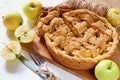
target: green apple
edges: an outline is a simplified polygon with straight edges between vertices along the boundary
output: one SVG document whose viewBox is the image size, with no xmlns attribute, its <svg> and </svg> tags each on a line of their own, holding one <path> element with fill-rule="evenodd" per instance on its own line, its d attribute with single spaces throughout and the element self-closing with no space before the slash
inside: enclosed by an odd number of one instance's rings
<svg viewBox="0 0 120 80">
<path fill-rule="evenodd" d="M 116 27 L 116 26 L 120 25 L 120 10 L 115 8 L 112 8 L 108 9 L 108 10 L 106 14 L 106 19 L 110 22 L 112 26 Z"/>
<path fill-rule="evenodd" d="M 28 26 L 26 25 L 21 25 L 23 26 L 19 26 L 15 31 L 15 37 L 22 43 L 28 43 L 32 42 L 37 35 L 37 33 Z"/>
<path fill-rule="evenodd" d="M 24 13 L 27 17 L 29 19 L 37 18 L 39 14 L 41 9 L 42 9 L 42 5 L 39 1 L 35 0 L 31 0 L 30 2 L 26 3 L 23 7 L 23 11 Z"/>
<path fill-rule="evenodd" d="M 119 67 L 118 66 L 114 61 L 110 60 L 103 60 L 101 61 L 96 65 L 95 70 L 95 75 L 98 80 L 118 80 L 120 73 Z"/>
<path fill-rule="evenodd" d="M 22 51 L 20 43 L 16 41 L 11 41 L 6 45 L 5 46 L 1 51 L 0 50 L 1 56 L 2 58 L 7 61 L 12 61 L 16 59 L 20 56 Z"/>
<path fill-rule="evenodd" d="M 2 21 L 4 25 L 7 29 L 8 30 L 15 30 L 18 26 L 22 25 L 23 21 L 23 19 L 20 13 L 16 12 L 17 11 L 13 11 L 11 12 L 10 12 L 4 15 L 2 18 L 3 21 Z"/>
</svg>

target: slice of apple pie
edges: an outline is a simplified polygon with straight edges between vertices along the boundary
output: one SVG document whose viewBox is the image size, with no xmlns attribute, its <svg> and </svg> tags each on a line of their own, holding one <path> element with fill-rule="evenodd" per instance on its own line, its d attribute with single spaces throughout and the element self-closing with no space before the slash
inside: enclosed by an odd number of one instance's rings
<svg viewBox="0 0 120 80">
<path fill-rule="evenodd" d="M 42 18 L 40 18 L 40 20 L 37 25 L 38 31 L 41 38 L 44 37 L 45 42 L 52 57 L 58 62 L 67 67 L 75 69 L 83 70 L 87 70 L 93 68 L 99 61 L 104 59 L 109 58 L 113 55 L 117 47 L 118 39 L 118 35 L 115 28 L 111 26 L 109 22 L 103 17 L 101 17 L 95 13 L 86 9 L 77 9 L 79 10 L 74 10 L 67 12 L 62 15 L 62 17 L 59 17 L 59 13 L 57 11 L 53 11 L 51 12 L 46 16 Z"/>
</svg>

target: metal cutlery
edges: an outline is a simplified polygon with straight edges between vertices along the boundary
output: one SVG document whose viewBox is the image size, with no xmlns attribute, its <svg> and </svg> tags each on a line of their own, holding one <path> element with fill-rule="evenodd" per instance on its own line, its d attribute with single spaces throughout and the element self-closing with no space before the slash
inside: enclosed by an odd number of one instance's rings
<svg viewBox="0 0 120 80">
<path fill-rule="evenodd" d="M 34 44 L 26 44 L 28 45 L 25 44 L 21 46 L 28 52 L 28 53 L 32 60 L 25 58 L 27 57 L 21 56 L 19 59 L 20 61 L 30 69 L 44 80 L 62 80 L 60 78 L 56 77 L 53 73 L 48 70 L 47 65 L 48 62 L 46 61 L 45 60 L 38 52 L 38 51 L 35 46 Z"/>
</svg>

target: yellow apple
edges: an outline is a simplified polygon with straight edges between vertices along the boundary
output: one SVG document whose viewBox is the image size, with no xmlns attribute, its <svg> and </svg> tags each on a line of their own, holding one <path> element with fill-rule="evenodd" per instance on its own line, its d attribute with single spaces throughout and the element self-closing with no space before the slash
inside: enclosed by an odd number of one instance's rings
<svg viewBox="0 0 120 80">
<path fill-rule="evenodd" d="M 39 14 L 41 9 L 42 9 L 42 5 L 39 1 L 35 0 L 31 0 L 30 2 L 26 3 L 23 7 L 23 11 L 24 13 L 27 17 L 29 19 L 37 18 Z"/>
<path fill-rule="evenodd" d="M 18 26 L 22 25 L 23 21 L 23 19 L 20 13 L 16 12 L 17 11 L 13 11 L 11 12 L 10 12 L 4 15 L 2 18 L 3 21 L 2 21 L 4 25 L 7 29 L 8 30 L 15 30 Z"/>
<path fill-rule="evenodd" d="M 109 9 L 108 10 L 106 15 L 106 19 L 110 22 L 112 26 L 116 27 L 116 26 L 120 25 L 120 10 L 115 8 L 111 8 Z"/>
</svg>

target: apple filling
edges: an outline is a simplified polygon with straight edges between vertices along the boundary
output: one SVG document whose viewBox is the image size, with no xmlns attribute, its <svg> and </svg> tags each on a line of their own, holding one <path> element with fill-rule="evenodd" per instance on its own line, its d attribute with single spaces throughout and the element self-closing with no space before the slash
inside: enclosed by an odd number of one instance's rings
<svg viewBox="0 0 120 80">
<path fill-rule="evenodd" d="M 118 36 L 116 31 L 114 27 L 112 27 L 108 21 L 104 18 L 99 16 L 95 13 L 85 9 L 77 9 L 79 10 L 74 10 L 63 14 L 60 18 L 57 11 L 53 11 L 49 13 L 46 17 L 40 18 L 40 20 L 37 25 L 39 36 L 44 38 L 49 51 L 50 51 L 50 53 L 55 60 L 68 67 L 71 68 L 84 70 L 93 68 L 100 60 L 111 57 L 113 53 L 114 53 L 117 46 L 118 40 Z"/>
</svg>

